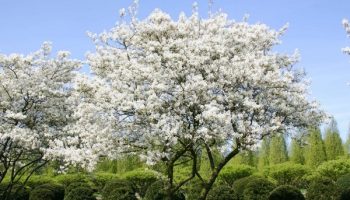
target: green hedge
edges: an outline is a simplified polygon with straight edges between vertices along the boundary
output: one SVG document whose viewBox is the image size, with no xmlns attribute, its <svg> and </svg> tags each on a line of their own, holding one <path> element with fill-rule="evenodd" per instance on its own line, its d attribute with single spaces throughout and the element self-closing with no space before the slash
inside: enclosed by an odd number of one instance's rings
<svg viewBox="0 0 350 200">
<path fill-rule="evenodd" d="M 332 179 L 324 177 L 319 177 L 319 178 L 312 181 L 307 191 L 306 195 L 306 199 L 309 200 L 336 200 L 339 198 L 340 192 L 339 188 L 337 187 Z"/>
<path fill-rule="evenodd" d="M 38 186 L 31 191 L 30 194 L 30 200 L 38 200 L 40 199 L 45 200 L 45 198 L 49 200 L 62 200 L 64 199 L 64 195 L 65 193 L 64 188 L 62 185 L 50 183 L 48 183 Z M 41 196 L 48 196 L 46 197 L 38 198 Z M 52 195 L 52 198 L 51 196 L 49 195 Z M 47 192 L 46 194 L 44 193 Z M 50 196 L 50 199 L 49 197 Z"/>
<path fill-rule="evenodd" d="M 309 174 L 310 173 L 310 169 L 306 166 L 299 164 L 287 163 L 283 163 L 281 164 L 277 164 L 269 167 L 264 171 L 264 175 L 272 178 L 276 180 L 278 185 L 292 185 L 298 187 L 302 187 L 305 185 L 303 177 Z"/>
<path fill-rule="evenodd" d="M 95 200 L 97 199 L 93 196 L 94 192 L 91 188 L 87 187 L 78 187 L 73 189 L 66 195 L 64 200 Z"/>
<path fill-rule="evenodd" d="M 283 185 L 274 189 L 270 194 L 268 198 L 268 200 L 305 200 L 305 198 L 301 192 L 296 187 L 288 185 Z"/>
<path fill-rule="evenodd" d="M 160 175 L 156 172 L 151 170 L 135 170 L 133 171 L 132 171 L 125 173 L 124 177 L 126 181 L 128 181 L 131 185 L 134 191 L 140 195 L 143 198 L 149 186 L 153 183 L 158 180 Z"/>
<path fill-rule="evenodd" d="M 136 200 L 136 194 L 131 185 L 128 181 L 124 180 L 116 179 L 117 180 L 112 180 L 106 183 L 101 193 L 103 198 L 103 200 Z"/>
<path fill-rule="evenodd" d="M 166 191 L 165 193 L 166 184 L 165 182 L 160 180 L 153 183 L 148 189 L 144 198 L 144 200 L 164 200 L 166 197 Z M 182 191 L 178 191 L 173 198 L 173 200 L 185 200 L 185 196 Z"/>
<path fill-rule="evenodd" d="M 256 169 L 252 167 L 247 165 L 230 165 L 232 166 L 227 166 L 221 171 L 217 180 L 223 182 L 231 186 L 232 186 L 235 181 L 242 178 L 247 177 L 253 174 L 255 170 Z"/>
<path fill-rule="evenodd" d="M 207 199 L 208 200 L 239 200 L 238 196 L 237 195 L 231 187 L 227 185 L 221 185 L 214 187 L 209 193 Z"/>
<path fill-rule="evenodd" d="M 250 181 L 246 186 L 243 193 L 243 200 L 266 200 L 268 197 L 270 193 L 275 187 L 275 185 L 270 181 L 266 179 L 262 178 L 258 178 Z"/>
</svg>

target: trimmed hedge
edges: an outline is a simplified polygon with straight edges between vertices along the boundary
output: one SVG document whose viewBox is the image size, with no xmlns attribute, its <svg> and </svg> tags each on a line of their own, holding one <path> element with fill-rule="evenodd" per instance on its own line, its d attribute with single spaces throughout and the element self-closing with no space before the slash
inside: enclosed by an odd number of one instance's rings
<svg viewBox="0 0 350 200">
<path fill-rule="evenodd" d="M 310 169 L 306 166 L 300 164 L 288 163 L 281 163 L 283 164 L 278 164 L 268 167 L 264 172 L 265 176 L 268 176 L 276 180 L 279 185 L 286 185 L 286 184 L 295 186 L 300 187 L 304 185 L 305 185 L 303 178 L 306 175 L 310 173 Z"/>
<path fill-rule="evenodd" d="M 61 185 L 49 183 L 38 186 L 30 192 L 30 200 L 46 200 L 44 199 L 51 200 L 63 200 L 64 198 L 65 190 L 64 192 L 64 187 Z M 52 197 L 50 196 L 51 194 L 52 196 Z"/>
<path fill-rule="evenodd" d="M 150 185 L 159 179 L 159 176 L 157 172 L 150 170 L 135 170 L 133 171 L 127 172 L 124 176 L 125 180 L 129 182 L 135 192 L 139 194 L 142 197 L 144 197 L 147 190 Z"/>
<path fill-rule="evenodd" d="M 238 199 L 242 199 L 243 198 L 244 190 L 249 183 L 254 180 L 261 178 L 262 177 L 256 176 L 250 176 L 246 177 L 239 179 L 233 183 L 233 189 L 238 197 L 240 198 Z"/>
<path fill-rule="evenodd" d="M 223 169 L 220 173 L 218 179 L 218 180 L 223 182 L 231 186 L 232 186 L 235 181 L 242 178 L 250 176 L 254 173 L 255 169 L 253 167 L 246 165 L 237 165 L 233 166 L 228 166 Z"/>
<path fill-rule="evenodd" d="M 235 193 L 234 192 L 234 191 L 230 186 L 226 185 L 220 185 L 215 187 L 210 191 L 208 195 L 207 200 L 239 200 L 239 199 Z"/>
<path fill-rule="evenodd" d="M 349 188 L 350 188 L 350 173 L 345 175 L 344 175 L 338 178 L 337 182 L 336 180 L 336 184 L 341 190 L 345 190 Z"/>
<path fill-rule="evenodd" d="M 338 187 L 335 185 L 334 181 L 329 178 L 323 177 L 319 177 L 319 178 L 312 181 L 307 191 L 306 195 L 306 199 L 311 200 L 334 200 L 338 199 L 340 195 L 340 191 Z"/>
<path fill-rule="evenodd" d="M 128 181 L 116 179 L 117 180 L 113 180 L 106 183 L 101 193 L 104 200 L 137 200 L 136 195 L 131 185 Z"/>
<path fill-rule="evenodd" d="M 268 198 L 268 200 L 305 200 L 305 198 L 301 192 L 296 187 L 288 185 L 283 185 L 274 189 L 270 194 Z"/>
<path fill-rule="evenodd" d="M 29 189 L 21 184 L 16 184 L 12 186 L 12 189 L 8 197 L 8 200 L 28 200 L 29 198 Z M 7 184 L 3 183 L 1 184 L 0 185 L 0 199 L 4 199 L 2 197 L 4 191 L 8 186 Z"/>
<path fill-rule="evenodd" d="M 164 200 L 166 197 L 166 193 L 164 189 L 166 188 L 166 185 L 164 181 L 156 181 L 149 187 L 144 198 L 144 200 Z M 185 200 L 185 195 L 180 191 L 178 191 L 173 198 L 173 200 Z"/>
<path fill-rule="evenodd" d="M 266 200 L 268 197 L 270 193 L 275 187 L 275 185 L 270 181 L 266 179 L 262 178 L 258 178 L 258 179 L 251 180 L 246 186 L 243 193 L 243 200 Z"/>
<path fill-rule="evenodd" d="M 30 195 L 29 200 L 56 200 L 55 197 L 55 196 L 54 192 L 49 189 L 45 188 L 37 188 L 30 192 Z M 64 198 L 60 199 L 61 200 Z"/>
<path fill-rule="evenodd" d="M 93 196 L 94 192 L 91 188 L 85 187 L 79 187 L 72 189 L 66 196 L 64 200 L 95 200 L 97 199 Z"/>
</svg>

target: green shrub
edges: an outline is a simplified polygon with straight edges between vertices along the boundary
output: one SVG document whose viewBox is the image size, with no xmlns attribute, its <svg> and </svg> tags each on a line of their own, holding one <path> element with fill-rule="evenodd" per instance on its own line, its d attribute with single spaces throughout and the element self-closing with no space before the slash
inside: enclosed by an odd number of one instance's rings
<svg viewBox="0 0 350 200">
<path fill-rule="evenodd" d="M 350 188 L 343 190 L 339 199 L 340 200 L 349 200 L 350 198 Z"/>
<path fill-rule="evenodd" d="M 207 200 L 239 200 L 237 196 L 234 192 L 234 191 L 230 186 L 226 185 L 220 185 L 215 187 L 210 191 L 208 195 Z"/>
<path fill-rule="evenodd" d="M 265 176 L 268 176 L 276 180 L 279 185 L 285 185 L 287 184 L 299 187 L 303 187 L 301 186 L 304 185 L 303 177 L 309 173 L 310 169 L 309 168 L 305 166 L 300 164 L 286 163 L 281 163 L 283 164 L 278 164 L 271 166 L 264 171 Z"/>
<path fill-rule="evenodd" d="M 296 187 L 288 185 L 283 185 L 274 189 L 270 194 L 268 198 L 268 200 L 305 200 L 305 198 L 301 192 Z"/>
<path fill-rule="evenodd" d="M 220 173 L 218 179 L 223 182 L 231 186 L 233 185 L 234 181 L 235 181 L 242 178 L 247 177 L 253 174 L 255 170 L 253 167 L 246 165 L 232 165 L 224 168 Z"/>
<path fill-rule="evenodd" d="M 73 189 L 80 187 L 88 188 L 92 190 L 91 186 L 88 183 L 84 182 L 72 182 L 74 183 L 70 183 L 67 187 L 66 185 L 65 192 L 65 194 L 69 194 Z"/>
<path fill-rule="evenodd" d="M 344 175 L 338 178 L 337 182 L 336 180 L 336 184 L 341 190 L 345 190 L 349 188 L 350 188 L 350 173 L 345 175 Z"/>
<path fill-rule="evenodd" d="M 136 170 L 128 172 L 124 175 L 124 176 L 126 180 L 130 183 L 133 188 L 133 190 L 139 194 L 142 198 L 144 196 L 149 186 L 156 181 L 157 181 L 159 176 L 157 172 L 150 170 Z"/>
<path fill-rule="evenodd" d="M 39 188 L 32 190 L 30 193 L 30 195 L 29 200 L 56 200 L 55 198 L 55 194 L 50 190 L 46 188 Z"/>
<path fill-rule="evenodd" d="M 156 181 L 149 187 L 144 198 L 144 200 L 164 200 L 166 197 L 166 191 L 165 193 L 166 183 L 163 181 Z M 173 198 L 173 200 L 185 200 L 185 196 L 182 191 L 178 191 Z"/>
<path fill-rule="evenodd" d="M 243 193 L 243 200 L 266 200 L 268 197 L 270 193 L 275 187 L 275 185 L 270 181 L 266 179 L 262 178 L 256 178 L 258 179 L 251 180 L 246 186 Z"/>
<path fill-rule="evenodd" d="M 247 184 L 254 180 L 261 178 L 261 177 L 256 176 L 252 175 L 254 176 L 250 176 L 239 179 L 233 183 L 233 189 L 238 197 L 240 198 L 238 199 L 242 199 L 243 197 L 244 189 L 246 188 Z"/>
<path fill-rule="evenodd" d="M 93 195 L 94 191 L 91 188 L 87 187 L 78 187 L 73 189 L 66 195 L 64 200 L 96 200 L 96 199 Z"/>
<path fill-rule="evenodd" d="M 78 182 L 85 182 L 87 183 L 88 181 L 86 176 L 81 174 L 65 174 L 61 175 L 54 177 L 54 180 L 58 183 L 63 184 L 61 185 L 67 186 L 71 184 L 71 183 Z"/>
<path fill-rule="evenodd" d="M 40 195 L 38 194 L 42 194 L 44 197 L 43 191 L 44 191 L 48 190 L 50 194 L 53 194 L 52 200 L 63 200 L 64 198 L 64 188 L 63 186 L 58 184 L 47 183 L 39 186 L 38 186 L 31 191 L 30 195 L 30 199 L 33 200 L 34 200 L 39 197 Z M 35 195 L 34 196 L 34 197 L 31 196 Z M 46 198 L 41 198 L 44 199 Z M 49 199 L 48 197 L 47 199 Z"/>
<path fill-rule="evenodd" d="M 36 176 L 31 176 L 29 180 L 27 181 L 26 186 L 28 186 L 33 189 L 41 185 L 51 183 L 53 184 L 55 181 L 54 179 L 53 181 L 53 178 L 45 176 L 40 176 L 34 175 Z"/>
<path fill-rule="evenodd" d="M 100 191 L 102 190 L 107 182 L 112 180 L 115 179 L 119 178 L 119 176 L 115 174 L 109 173 L 105 173 L 99 172 L 101 173 L 92 174 L 94 175 L 90 176 L 90 180 L 96 188 Z"/>
<path fill-rule="evenodd" d="M 195 177 L 195 178 L 185 184 L 182 189 L 183 189 L 184 193 L 186 197 L 186 199 L 191 200 L 196 200 L 200 194 L 203 187 L 202 184 L 203 184 L 201 180 L 199 178 Z"/>
<path fill-rule="evenodd" d="M 101 193 L 104 200 L 136 200 L 136 195 L 131 185 L 128 181 L 124 180 L 120 180 L 116 179 L 117 180 L 113 180 L 106 183 Z"/>
<path fill-rule="evenodd" d="M 344 175 L 350 173 L 350 160 L 348 159 L 341 159 L 337 160 L 334 160 L 323 163 L 316 169 L 316 172 L 318 176 L 327 177 L 334 181 L 336 181 L 339 177 Z"/>
<path fill-rule="evenodd" d="M 28 200 L 29 198 L 29 189 L 23 185 L 21 184 L 16 184 L 12 186 L 12 189 L 7 199 L 10 200 Z M 1 184 L 0 185 L 0 199 L 3 199 L 2 195 L 3 195 L 4 190 L 8 187 L 8 183 L 3 183 Z"/>
<path fill-rule="evenodd" d="M 319 178 L 312 181 L 307 191 L 306 195 L 306 199 L 309 200 L 335 200 L 339 198 L 339 193 L 340 193 L 339 189 L 335 184 L 330 178 L 320 177 Z"/>
</svg>

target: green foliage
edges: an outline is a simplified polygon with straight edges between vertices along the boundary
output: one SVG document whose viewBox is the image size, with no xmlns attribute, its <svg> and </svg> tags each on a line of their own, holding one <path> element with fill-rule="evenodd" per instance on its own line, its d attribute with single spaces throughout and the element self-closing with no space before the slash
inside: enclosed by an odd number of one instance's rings
<svg viewBox="0 0 350 200">
<path fill-rule="evenodd" d="M 89 179 L 98 190 L 101 191 L 104 187 L 107 182 L 112 180 L 120 178 L 119 176 L 115 174 L 109 173 L 97 172 L 99 173 L 92 174 L 89 178 Z"/>
<path fill-rule="evenodd" d="M 350 188 L 347 188 L 349 189 L 345 189 L 344 192 L 343 190 L 339 199 L 340 200 L 349 200 L 350 198 Z"/>
<path fill-rule="evenodd" d="M 307 139 L 308 146 L 307 144 L 306 149 L 306 155 L 305 153 L 306 164 L 311 167 L 314 168 L 318 166 L 325 161 L 326 161 L 326 155 L 324 145 L 321 134 L 319 128 L 310 128 L 309 131 L 309 135 Z"/>
<path fill-rule="evenodd" d="M 185 194 L 187 200 L 197 200 L 199 195 L 200 195 L 201 191 L 203 188 L 203 182 L 198 178 L 196 177 L 184 185 L 183 190 Z"/>
<path fill-rule="evenodd" d="M 348 174 L 346 174 L 342 176 L 337 179 L 336 184 L 341 190 L 345 190 L 349 188 L 350 188 L 350 173 Z"/>
<path fill-rule="evenodd" d="M 26 186 L 28 186 L 33 189 L 41 185 L 46 184 L 50 184 L 51 182 L 51 184 L 55 183 L 55 179 L 54 181 L 52 177 L 50 177 L 43 175 L 39 176 L 35 175 L 36 176 L 31 176 L 29 180 L 27 181 Z"/>
<path fill-rule="evenodd" d="M 269 163 L 270 165 L 282 163 L 288 161 L 288 155 L 286 142 L 284 136 L 281 134 L 276 134 L 275 136 L 271 138 L 270 148 L 269 157 Z"/>
<path fill-rule="evenodd" d="M 54 177 L 54 180 L 58 183 L 63 185 L 66 186 L 70 185 L 71 183 L 78 182 L 88 182 L 86 175 L 85 175 L 78 173 L 76 174 L 65 174 Z"/>
<path fill-rule="evenodd" d="M 326 152 L 327 160 L 332 160 L 336 159 L 341 156 L 344 155 L 344 150 L 342 145 L 342 141 L 339 134 L 336 121 L 333 119 L 330 124 L 326 129 L 325 134 L 325 148 Z"/>
<path fill-rule="evenodd" d="M 231 186 L 232 186 L 235 181 L 242 178 L 249 176 L 253 174 L 255 170 L 253 167 L 246 165 L 236 165 L 234 166 L 231 165 L 224 167 L 220 173 L 218 179 L 220 181 L 222 181 L 227 184 Z"/>
<path fill-rule="evenodd" d="M 259 179 L 252 180 L 247 184 L 245 190 L 244 188 L 243 196 L 243 200 L 266 200 L 268 197 L 270 193 L 275 187 L 275 185 L 270 181 L 266 179 L 262 178 L 257 178 Z"/>
<path fill-rule="evenodd" d="M 44 188 L 39 188 L 32 190 L 30 193 L 30 195 L 29 200 L 57 200 L 55 199 L 55 195 L 50 189 Z M 63 200 L 63 199 L 64 198 L 60 199 Z"/>
<path fill-rule="evenodd" d="M 306 199 L 309 200 L 337 200 L 339 197 L 339 189 L 331 179 L 323 177 L 320 177 L 312 181 L 307 191 L 306 195 Z"/>
<path fill-rule="evenodd" d="M 298 140 L 293 138 L 291 144 L 291 152 L 290 161 L 297 164 L 305 164 L 304 149 L 301 143 L 302 142 Z"/>
<path fill-rule="evenodd" d="M 29 198 L 29 189 L 24 186 L 25 185 L 20 184 L 16 184 L 12 186 L 12 189 L 9 195 L 7 195 L 7 200 L 28 200 Z M 8 184 L 6 183 L 1 183 L 0 186 L 0 199 L 3 199 L 2 195 L 4 190 L 8 187 Z"/>
<path fill-rule="evenodd" d="M 258 155 L 258 169 L 262 169 L 267 166 L 269 166 L 269 161 L 270 143 L 270 138 L 266 137 L 262 140 L 262 142 L 261 147 L 260 147 Z"/>
<path fill-rule="evenodd" d="M 287 162 L 288 163 L 284 163 L 271 166 L 265 170 L 265 175 L 270 177 L 276 180 L 279 185 L 285 185 L 290 184 L 288 185 L 298 186 L 302 185 L 303 180 L 303 176 L 304 176 L 310 172 L 310 169 L 306 166 L 299 164 L 295 164 Z"/>
<path fill-rule="evenodd" d="M 230 187 L 226 185 L 221 185 L 214 187 L 209 193 L 207 199 L 208 200 L 239 200 L 237 196 L 234 192 L 234 190 Z"/>
<path fill-rule="evenodd" d="M 84 182 L 73 182 L 75 183 L 70 183 L 67 187 L 66 185 L 65 192 L 67 194 L 68 194 L 73 190 L 76 188 L 81 187 L 88 188 L 92 190 L 91 186 L 88 183 Z"/>
<path fill-rule="evenodd" d="M 256 176 L 252 175 L 252 176 L 245 177 L 237 180 L 233 183 L 233 189 L 239 198 L 241 199 L 243 198 L 244 190 L 248 184 L 252 181 L 257 180 L 255 179 L 260 179 L 261 177 Z"/>
<path fill-rule="evenodd" d="M 44 199 L 51 200 L 63 200 L 64 198 L 64 192 L 65 194 L 64 188 L 62 185 L 50 183 L 48 183 L 38 186 L 31 191 L 30 196 L 30 200 L 46 200 Z M 46 194 L 43 194 L 48 191 L 50 191 Z M 42 195 L 42 198 L 38 198 L 41 197 Z M 43 197 L 46 196 L 48 197 L 45 197 L 45 198 Z M 50 195 L 50 199 L 49 197 Z"/>
<path fill-rule="evenodd" d="M 321 176 L 323 177 L 327 177 L 334 181 L 335 181 L 341 176 L 350 173 L 350 160 L 346 159 L 340 159 L 338 160 L 334 160 L 326 162 L 322 164 L 316 169 L 316 173 Z"/>
<path fill-rule="evenodd" d="M 119 179 L 114 179 L 116 180 L 112 180 L 106 183 L 101 193 L 104 200 L 136 200 L 136 195 L 131 185 L 128 181 Z"/>
<path fill-rule="evenodd" d="M 166 183 L 163 181 L 156 181 L 149 187 L 144 198 L 144 200 L 164 200 L 166 197 L 166 191 L 165 193 Z M 178 191 L 172 199 L 173 200 L 185 200 L 185 195 L 181 192 L 183 191 Z"/>
<path fill-rule="evenodd" d="M 66 196 L 64 200 L 95 200 L 97 199 L 93 196 L 94 192 L 90 187 L 77 187 L 73 189 L 72 189 Z"/>
<path fill-rule="evenodd" d="M 301 192 L 296 187 L 288 185 L 283 185 L 274 189 L 270 194 L 268 198 L 268 200 L 305 200 L 305 198 Z"/>
<path fill-rule="evenodd" d="M 124 175 L 124 177 L 132 186 L 134 190 L 135 191 L 142 197 L 144 196 L 146 192 L 148 187 L 153 183 L 159 179 L 159 175 L 157 172 L 150 170 L 136 170 L 128 172 Z"/>
</svg>

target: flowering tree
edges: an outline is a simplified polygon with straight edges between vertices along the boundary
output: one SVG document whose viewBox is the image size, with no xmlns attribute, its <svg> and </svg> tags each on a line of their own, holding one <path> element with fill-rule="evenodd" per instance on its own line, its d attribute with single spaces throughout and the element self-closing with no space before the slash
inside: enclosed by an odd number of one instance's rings
<svg viewBox="0 0 350 200">
<path fill-rule="evenodd" d="M 0 55 L 0 183 L 6 177 L 10 180 L 7 189 L 0 195 L 2 199 L 6 199 L 13 186 L 21 179 L 27 180 L 33 172 L 45 164 L 49 159 L 45 156 L 50 147 L 51 141 L 58 140 L 66 125 L 69 120 L 70 111 L 66 99 L 71 94 L 68 85 L 74 76 L 74 71 L 80 66 L 80 62 L 68 58 L 69 52 L 59 52 L 56 58 L 50 58 L 51 45 L 45 42 L 40 50 L 32 54 L 25 56 L 14 54 L 8 56 L 4 55 Z"/>
<path fill-rule="evenodd" d="M 138 153 L 150 164 L 161 162 L 165 164 L 168 183 L 166 190 L 169 200 L 175 192 L 194 177 L 198 177 L 202 182 L 203 188 L 200 199 L 205 199 L 222 168 L 243 149 L 253 147 L 263 138 L 274 133 L 318 123 L 324 115 L 318 108 L 317 103 L 309 101 L 307 97 L 307 82 L 302 71 L 296 70 L 293 66 L 297 60 L 296 56 L 281 55 L 270 50 L 279 42 L 279 37 L 285 30 L 275 31 L 263 24 L 249 24 L 245 22 L 235 22 L 227 18 L 226 14 L 220 13 L 201 20 L 196 9 L 190 17 L 181 14 L 176 22 L 168 14 L 156 9 L 144 20 L 131 19 L 123 21 L 107 32 L 92 36 L 96 44 L 96 53 L 88 55 L 88 61 L 95 76 L 94 81 L 78 80 L 76 97 L 81 102 L 76 110 L 75 115 L 77 123 L 71 129 L 79 140 L 80 147 L 84 147 L 90 155 L 117 155 L 121 153 Z M 178 182 L 174 181 L 174 166 L 187 159 L 192 163 L 192 171 L 188 178 Z M 198 158 L 205 153 L 210 162 L 211 171 L 208 180 L 198 172 Z M 213 159 L 213 153 L 219 149 L 223 155 L 222 161 Z"/>
<path fill-rule="evenodd" d="M 350 36 L 350 25 L 348 20 L 347 19 L 343 19 L 342 23 L 345 29 L 348 36 L 349 38 Z M 347 54 L 350 54 L 350 47 L 346 47 L 342 49 L 343 52 Z"/>
</svg>

